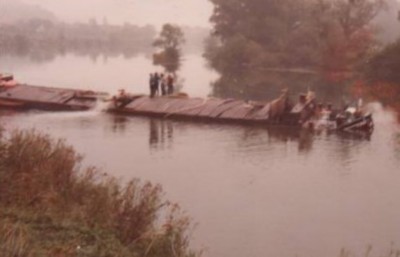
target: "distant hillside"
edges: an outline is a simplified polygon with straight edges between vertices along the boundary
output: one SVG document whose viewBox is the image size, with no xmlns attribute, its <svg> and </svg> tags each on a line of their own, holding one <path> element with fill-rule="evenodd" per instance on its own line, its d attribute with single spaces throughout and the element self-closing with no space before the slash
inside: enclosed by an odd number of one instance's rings
<svg viewBox="0 0 400 257">
<path fill-rule="evenodd" d="M 41 19 L 55 21 L 56 19 L 54 15 L 50 12 L 38 6 L 34 5 L 26 4 L 18 0 L 0 0 L 0 23 L 14 23 L 20 21 L 40 18 Z"/>
</svg>

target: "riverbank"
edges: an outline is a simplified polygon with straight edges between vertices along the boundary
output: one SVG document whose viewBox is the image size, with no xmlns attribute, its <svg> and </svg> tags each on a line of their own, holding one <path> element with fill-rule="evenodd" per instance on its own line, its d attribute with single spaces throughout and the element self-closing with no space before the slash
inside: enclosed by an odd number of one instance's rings
<svg viewBox="0 0 400 257">
<path fill-rule="evenodd" d="M 190 220 L 180 212 L 179 206 L 163 199 L 163 192 L 160 185 L 155 185 L 135 179 L 123 185 L 113 178 L 93 167 L 81 168 L 82 157 L 62 140 L 55 140 L 46 135 L 33 131 L 5 131 L 0 129 L 0 252 L 6 256 L 121 256 L 197 256 L 189 247 L 189 238 Z"/>
</svg>

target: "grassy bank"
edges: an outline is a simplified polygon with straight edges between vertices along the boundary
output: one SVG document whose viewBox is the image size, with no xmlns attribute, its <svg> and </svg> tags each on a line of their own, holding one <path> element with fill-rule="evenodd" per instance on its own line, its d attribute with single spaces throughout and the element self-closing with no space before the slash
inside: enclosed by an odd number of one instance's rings
<svg viewBox="0 0 400 257">
<path fill-rule="evenodd" d="M 164 200 L 161 186 L 142 182 L 136 179 L 122 185 L 114 178 L 100 172 L 95 167 L 81 168 L 82 157 L 61 140 L 53 140 L 48 136 L 32 131 L 18 131 L 8 132 L 0 131 L 0 256 L 27 256 L 31 257 L 42 256 L 91 256 L 95 257 L 110 256 L 147 256 L 180 257 L 197 255 L 188 248 L 188 234 L 190 227 L 189 219 L 182 214 L 177 205 Z"/>
</svg>

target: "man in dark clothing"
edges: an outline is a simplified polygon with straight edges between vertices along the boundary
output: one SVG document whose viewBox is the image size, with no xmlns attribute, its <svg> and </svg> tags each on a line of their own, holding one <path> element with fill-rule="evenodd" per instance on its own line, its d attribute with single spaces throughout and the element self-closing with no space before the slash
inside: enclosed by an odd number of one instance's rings
<svg viewBox="0 0 400 257">
<path fill-rule="evenodd" d="M 155 73 L 154 74 L 154 85 L 155 95 L 158 95 L 159 94 L 159 90 L 160 78 L 157 72 Z"/>
<path fill-rule="evenodd" d="M 169 74 L 167 78 L 167 84 L 168 94 L 173 94 L 174 90 L 174 80 L 171 74 Z"/>
<path fill-rule="evenodd" d="M 149 79 L 149 83 L 150 95 L 151 98 L 154 97 L 155 92 L 154 87 L 154 78 L 153 74 L 150 73 Z"/>
</svg>

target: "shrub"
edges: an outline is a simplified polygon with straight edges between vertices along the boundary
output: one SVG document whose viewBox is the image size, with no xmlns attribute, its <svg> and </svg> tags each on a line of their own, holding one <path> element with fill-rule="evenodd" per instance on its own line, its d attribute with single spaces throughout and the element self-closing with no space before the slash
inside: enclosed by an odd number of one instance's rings
<svg viewBox="0 0 400 257">
<path fill-rule="evenodd" d="M 76 256 L 79 249 L 79 256 L 171 256 L 175 257 L 196 255 L 188 247 L 190 220 L 182 213 L 177 205 L 164 200 L 161 186 L 142 182 L 138 179 L 134 179 L 122 186 L 116 179 L 101 172 L 94 167 L 81 168 L 82 157 L 62 140 L 55 140 L 46 135 L 33 131 L 14 131 L 6 135 L 0 130 L 0 210 L 0 236 L 0 249 L 8 256 Z"/>
</svg>

